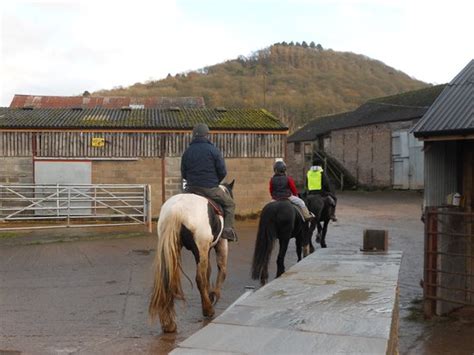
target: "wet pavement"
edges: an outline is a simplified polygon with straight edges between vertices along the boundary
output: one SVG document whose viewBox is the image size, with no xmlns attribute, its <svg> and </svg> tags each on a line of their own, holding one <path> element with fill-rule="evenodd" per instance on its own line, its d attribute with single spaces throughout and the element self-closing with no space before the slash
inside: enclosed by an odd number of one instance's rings
<svg viewBox="0 0 474 355">
<path fill-rule="evenodd" d="M 171 354 L 181 355 L 202 353 L 251 354 L 332 354 L 351 353 L 396 354 L 398 340 L 397 323 L 397 292 L 399 271 L 402 253 L 398 251 L 390 251 L 386 253 L 366 253 L 355 250 L 327 249 L 321 249 L 290 268 L 282 276 L 247 296 L 240 298 L 222 314 L 205 327 L 181 343 Z"/>
<path fill-rule="evenodd" d="M 188 302 L 177 305 L 178 331 L 177 335 L 163 335 L 158 325 L 149 325 L 147 314 L 148 298 L 151 291 L 152 279 L 151 267 L 153 260 L 156 237 L 131 227 L 113 228 L 51 230 L 28 232 L 0 232 L 0 350 L 19 351 L 26 353 L 147 353 L 164 354 L 208 323 L 201 315 L 200 301 L 196 287 L 183 278 L 183 287 Z M 424 321 L 420 314 L 422 290 L 418 283 L 422 277 L 423 257 L 423 225 L 420 221 L 422 194 L 402 192 L 346 192 L 339 195 L 338 222 L 330 225 L 327 238 L 328 248 L 361 248 L 363 228 L 387 229 L 389 233 L 389 249 L 404 251 L 400 275 L 400 352 L 404 354 L 474 354 L 474 317 L 467 315 Z M 217 316 L 245 291 L 245 285 L 259 285 L 250 279 L 250 267 L 256 231 L 256 221 L 238 222 L 239 242 L 230 246 L 228 274 L 221 299 L 215 308 Z M 184 271 L 194 281 L 195 264 L 191 254 L 185 250 L 183 254 Z M 295 247 L 291 242 L 286 261 L 288 266 L 296 263 Z M 275 255 L 272 256 L 270 275 L 275 276 Z M 64 239 L 76 241 L 64 244 Z"/>
</svg>

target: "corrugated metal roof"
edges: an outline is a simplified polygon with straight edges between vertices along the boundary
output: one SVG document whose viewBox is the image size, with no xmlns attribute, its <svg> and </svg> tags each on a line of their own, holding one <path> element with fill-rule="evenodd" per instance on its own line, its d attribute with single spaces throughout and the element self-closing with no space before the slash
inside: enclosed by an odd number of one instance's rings
<svg viewBox="0 0 474 355">
<path fill-rule="evenodd" d="M 459 134 L 467 134 L 474 133 L 474 60 L 471 60 L 469 64 L 449 83 L 422 118 L 415 126 L 412 131 L 416 137 L 437 136 Z"/>
<path fill-rule="evenodd" d="M 403 121 L 421 118 L 428 108 L 418 107 L 411 107 L 383 104 L 371 102 L 363 105 L 356 110 L 331 116 L 322 117 L 314 120 L 292 135 L 288 138 L 288 142 L 315 140 L 318 136 L 323 135 L 335 130 L 362 126 L 376 124 L 391 122 Z"/>
<path fill-rule="evenodd" d="M 14 96 L 9 108 L 20 108 L 24 107 L 43 108 L 73 108 L 77 107 L 86 108 L 119 108 L 134 105 L 144 106 L 142 108 L 168 108 L 172 107 L 193 108 L 205 108 L 204 97 L 110 97 L 88 96 L 52 96 L 30 95 L 17 95 Z"/>
<path fill-rule="evenodd" d="M 15 109 L 9 108 L 0 112 L 0 129 L 140 129 L 188 130 L 198 123 L 207 123 L 210 129 L 235 130 L 241 130 L 250 131 L 255 130 L 286 131 L 288 128 L 274 116 L 264 109 L 230 109 L 226 110 L 208 109 L 134 109 L 130 110 L 97 108 L 93 109 Z"/>
<path fill-rule="evenodd" d="M 390 96 L 374 99 L 362 105 L 356 110 L 329 116 L 324 116 L 313 120 L 290 136 L 288 138 L 288 142 L 311 141 L 316 139 L 317 137 L 338 129 L 349 128 L 382 123 L 402 121 L 422 118 L 429 106 L 443 90 L 446 85 L 439 85 L 431 87 Z"/>
</svg>

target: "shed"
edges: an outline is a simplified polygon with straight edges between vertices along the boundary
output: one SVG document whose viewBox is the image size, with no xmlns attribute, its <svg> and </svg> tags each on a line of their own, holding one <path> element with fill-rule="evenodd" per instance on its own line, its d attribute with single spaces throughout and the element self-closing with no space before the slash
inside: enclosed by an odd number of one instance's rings
<svg viewBox="0 0 474 355">
<path fill-rule="evenodd" d="M 290 163 L 290 170 L 299 184 L 303 184 L 304 173 L 308 168 L 314 155 L 318 154 L 327 159 L 329 172 L 335 182 L 342 186 L 341 172 L 346 178 L 351 177 L 357 185 L 380 188 L 423 189 L 423 171 L 422 146 L 409 132 L 415 123 L 420 119 L 443 89 L 444 84 L 404 93 L 370 100 L 353 111 L 322 117 L 315 119 L 288 137 L 288 159 Z"/>
<path fill-rule="evenodd" d="M 425 178 L 424 202 L 425 208 L 425 265 L 424 284 L 425 310 L 427 314 L 445 314 L 456 308 L 467 305 L 474 306 L 474 187 L 474 59 L 469 64 L 446 86 L 430 108 L 412 130 L 415 136 L 424 142 Z"/>
<path fill-rule="evenodd" d="M 174 107 L 167 109 L 133 109 L 129 107 L 120 109 L 95 108 L 23 108 L 0 108 L 0 183 L 33 183 L 152 184 L 153 215 L 157 217 L 162 201 L 181 191 L 180 160 L 183 152 L 191 141 L 191 130 L 196 123 L 203 122 L 209 125 L 212 140 L 221 150 L 226 160 L 228 173 L 227 178 L 236 180 L 235 193 L 238 214 L 247 214 L 259 211 L 269 199 L 267 188 L 268 180 L 272 173 L 273 161 L 284 156 L 288 129 L 274 115 L 263 109 L 191 109 Z"/>
</svg>

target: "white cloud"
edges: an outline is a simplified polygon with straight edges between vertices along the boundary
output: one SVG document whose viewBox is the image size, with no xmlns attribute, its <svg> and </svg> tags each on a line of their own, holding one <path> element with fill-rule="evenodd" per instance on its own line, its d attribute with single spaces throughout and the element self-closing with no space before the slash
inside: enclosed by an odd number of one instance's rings
<svg viewBox="0 0 474 355">
<path fill-rule="evenodd" d="M 245 6 L 250 6 L 258 18 L 257 23 L 241 18 L 229 23 L 222 20 L 216 12 L 213 17 L 207 13 L 206 20 L 191 16 L 178 0 L 158 1 L 127 1 L 71 0 L 58 2 L 24 2 L 2 1 L 0 5 L 0 81 L 0 105 L 8 105 L 14 93 L 69 95 L 121 85 L 128 85 L 218 63 L 261 48 L 277 41 L 288 40 L 314 40 L 330 48 L 364 54 L 380 60 L 421 80 L 443 82 L 449 81 L 472 57 L 474 52 L 470 17 L 474 9 L 470 1 L 452 0 L 448 3 L 434 0 L 400 0 L 396 2 L 376 0 L 297 0 L 293 1 L 245 0 Z M 294 12 L 292 17 L 283 11 L 290 8 L 298 10 L 299 5 L 307 10 Z"/>
<path fill-rule="evenodd" d="M 245 44 L 237 39 L 230 41 L 236 35 L 225 28 L 218 28 L 185 17 L 174 1 L 160 2 L 135 1 L 131 2 L 115 2 L 85 1 L 87 2 L 55 5 L 40 3 L 20 8 L 16 7 L 7 8 L 4 14 L 4 31 L 2 35 L 2 75 L 5 79 L 1 105 L 7 105 L 15 93 L 75 95 L 87 90 L 93 90 L 161 78 L 169 74 L 195 69 L 238 56 Z"/>
</svg>

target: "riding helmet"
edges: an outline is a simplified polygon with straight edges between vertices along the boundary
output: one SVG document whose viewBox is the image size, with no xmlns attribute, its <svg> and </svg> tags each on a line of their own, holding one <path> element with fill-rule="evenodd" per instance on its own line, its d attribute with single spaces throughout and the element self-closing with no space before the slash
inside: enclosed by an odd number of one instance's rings
<svg viewBox="0 0 474 355">
<path fill-rule="evenodd" d="M 318 157 L 314 157 L 316 158 L 313 158 L 312 165 L 315 166 L 323 166 L 324 163 L 322 159 Z"/>
<path fill-rule="evenodd" d="M 282 174 L 286 172 L 286 164 L 282 161 L 277 161 L 276 163 L 275 161 L 273 168 L 274 172 L 278 174 Z"/>
</svg>

